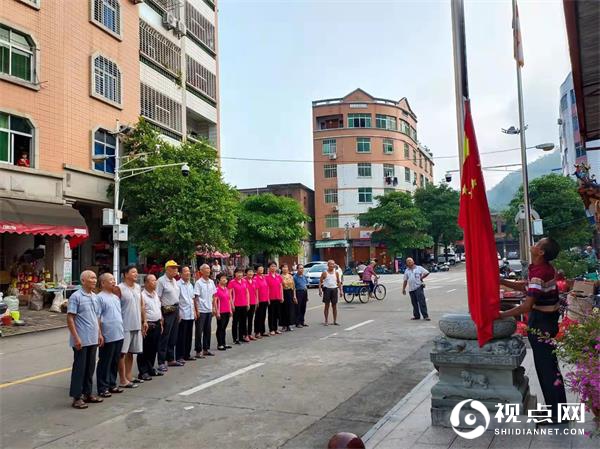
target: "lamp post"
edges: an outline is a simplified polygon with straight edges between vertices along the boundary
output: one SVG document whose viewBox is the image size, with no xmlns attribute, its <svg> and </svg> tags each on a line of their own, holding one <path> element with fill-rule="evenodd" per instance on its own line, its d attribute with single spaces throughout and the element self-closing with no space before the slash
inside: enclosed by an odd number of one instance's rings
<svg viewBox="0 0 600 449">
<path fill-rule="evenodd" d="M 160 168 L 180 166 L 183 177 L 189 175 L 190 169 L 186 162 L 150 166 L 133 168 L 123 168 L 128 164 L 135 160 L 145 157 L 151 153 L 138 153 L 131 156 L 127 155 L 123 156 L 120 155 L 120 140 L 121 136 L 128 133 L 131 129 L 129 126 L 120 126 L 118 119 L 116 122 L 116 130 L 110 134 L 116 136 L 115 152 L 115 156 L 101 156 L 91 158 L 95 162 L 101 162 L 111 158 L 115 158 L 114 177 L 114 210 L 113 233 L 113 274 L 115 280 L 119 279 L 119 268 L 120 240 L 115 237 L 115 229 L 121 224 L 122 212 L 119 207 L 120 193 L 120 182 L 125 179 L 135 176 L 153 171 Z"/>
<path fill-rule="evenodd" d="M 345 230 L 346 248 L 346 268 L 350 267 L 349 266 L 350 258 L 350 229 L 352 229 L 355 227 L 355 223 L 346 222 L 344 226 Z"/>
</svg>

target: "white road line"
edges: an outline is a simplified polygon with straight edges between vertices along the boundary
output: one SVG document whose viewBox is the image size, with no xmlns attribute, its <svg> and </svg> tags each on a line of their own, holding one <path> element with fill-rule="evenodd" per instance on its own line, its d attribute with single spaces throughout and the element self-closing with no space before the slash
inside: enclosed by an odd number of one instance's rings
<svg viewBox="0 0 600 449">
<path fill-rule="evenodd" d="M 429 287 L 430 286 L 426 287 L 426 290 L 430 290 L 440 288 L 442 288 L 442 286 L 433 286 Z"/>
<path fill-rule="evenodd" d="M 334 333 L 324 337 L 321 337 L 320 340 L 324 340 L 334 336 L 338 335 L 337 331 L 336 333 Z"/>
<path fill-rule="evenodd" d="M 183 408 L 187 411 L 192 409 L 195 407 L 193 406 L 188 406 Z"/>
<path fill-rule="evenodd" d="M 204 383 L 198 386 L 182 392 L 178 395 L 184 396 L 188 396 L 217 384 L 234 377 L 245 373 L 259 367 L 264 365 L 266 363 L 256 363 L 251 365 L 228 374 L 220 377 L 211 381 Z"/>
<path fill-rule="evenodd" d="M 450 293 L 455 291 L 458 289 L 450 289 L 452 290 L 448 290 L 447 293 Z"/>
<path fill-rule="evenodd" d="M 362 326 L 363 326 L 370 323 L 374 321 L 375 320 L 369 320 L 362 322 L 352 326 L 345 329 L 343 330 L 347 331 L 350 331 Z"/>
</svg>

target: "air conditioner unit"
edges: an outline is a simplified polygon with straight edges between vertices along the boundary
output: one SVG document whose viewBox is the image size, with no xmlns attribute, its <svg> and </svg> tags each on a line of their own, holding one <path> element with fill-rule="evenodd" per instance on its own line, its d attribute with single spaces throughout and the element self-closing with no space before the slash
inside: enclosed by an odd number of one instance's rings
<svg viewBox="0 0 600 449">
<path fill-rule="evenodd" d="M 332 211 L 337 212 L 339 211 L 339 206 L 336 205 L 332 207 Z"/>
<path fill-rule="evenodd" d="M 163 17 L 163 24 L 167 30 L 175 29 L 177 26 L 177 18 L 171 13 L 166 13 Z"/>
<path fill-rule="evenodd" d="M 329 160 L 336 160 L 337 158 L 337 154 L 333 153 L 334 154 L 329 154 Z"/>
<path fill-rule="evenodd" d="M 323 239 L 327 239 L 331 238 L 331 233 L 329 232 L 322 232 L 321 236 Z"/>
<path fill-rule="evenodd" d="M 177 33 L 180 37 L 186 34 L 187 30 L 185 23 L 181 20 L 180 19 L 177 23 L 176 29 Z"/>
</svg>

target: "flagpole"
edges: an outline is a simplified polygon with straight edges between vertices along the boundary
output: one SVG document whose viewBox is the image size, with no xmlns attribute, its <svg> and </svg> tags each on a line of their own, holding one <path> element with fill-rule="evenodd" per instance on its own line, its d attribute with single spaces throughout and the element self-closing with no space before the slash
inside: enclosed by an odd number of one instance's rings
<svg viewBox="0 0 600 449">
<path fill-rule="evenodd" d="M 528 249 L 532 245 L 531 220 L 531 209 L 529 195 L 528 174 L 526 145 L 523 98 L 521 68 L 521 61 L 517 54 L 515 58 L 517 77 L 518 103 L 519 117 L 519 131 L 521 151 L 521 156 L 523 191 L 525 219 L 524 224 L 525 237 Z M 516 0 L 512 0 L 513 16 L 514 21 L 519 21 Z M 531 263 L 531 255 L 528 250 L 524 258 L 522 254 L 521 259 L 529 264 Z M 519 22 L 513 23 L 513 27 L 520 26 Z M 520 28 L 517 34 L 520 40 Z M 520 41 L 514 45 L 521 45 Z"/>
<path fill-rule="evenodd" d="M 460 174 L 459 183 L 461 182 L 464 157 L 464 101 L 469 97 L 466 66 L 466 52 L 465 37 L 463 0 L 451 0 L 451 7 L 452 26 L 453 46 L 453 52 L 455 83 L 456 113 L 457 119 L 457 135 L 458 145 L 459 167 Z"/>
</svg>

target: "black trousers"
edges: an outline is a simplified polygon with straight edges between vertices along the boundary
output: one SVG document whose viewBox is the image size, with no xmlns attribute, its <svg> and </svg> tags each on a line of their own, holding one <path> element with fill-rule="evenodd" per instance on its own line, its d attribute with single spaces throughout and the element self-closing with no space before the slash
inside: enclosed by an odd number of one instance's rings
<svg viewBox="0 0 600 449">
<path fill-rule="evenodd" d="M 146 335 L 143 340 L 143 353 L 137 355 L 137 362 L 139 374 L 151 374 L 154 368 L 161 336 L 161 328 L 160 321 L 156 321 L 152 322 L 148 322 L 149 327 Z"/>
<path fill-rule="evenodd" d="M 553 352 L 553 348 L 550 344 L 540 341 L 540 337 L 528 332 L 528 339 L 532 348 L 535 367 L 546 405 L 551 406 L 553 419 L 556 423 L 558 416 L 558 404 L 567 402 L 563 381 L 556 355 Z M 553 337 L 558 333 L 558 326 L 559 312 L 546 313 L 534 310 L 528 314 L 528 327 L 535 329 L 544 334 L 548 334 Z M 560 385 L 555 384 L 555 380 L 559 380 Z"/>
<path fill-rule="evenodd" d="M 117 386 L 117 381 L 118 365 L 121 354 L 121 350 L 123 343 L 123 339 L 107 343 L 98 349 L 98 360 L 96 374 L 98 394 L 108 391 L 109 389 Z"/>
<path fill-rule="evenodd" d="M 270 301 L 268 308 L 268 315 L 269 331 L 274 332 L 278 330 L 278 326 L 280 321 L 280 314 L 281 304 L 282 304 L 281 300 L 276 299 Z"/>
<path fill-rule="evenodd" d="M 70 396 L 75 399 L 79 399 L 83 396 L 87 396 L 92 394 L 93 377 L 96 363 L 97 345 L 83 346 L 79 351 L 73 348 L 74 354 L 74 360 L 71 373 Z"/>
<path fill-rule="evenodd" d="M 420 320 L 421 314 L 424 318 L 428 318 L 428 313 L 426 304 L 426 300 L 423 287 L 419 287 L 418 289 L 409 292 L 413 308 L 413 317 Z"/>
<path fill-rule="evenodd" d="M 247 325 L 246 329 L 247 333 L 248 336 L 252 335 L 254 318 L 257 305 L 250 305 L 250 307 L 248 311 L 247 312 Z M 264 319 L 263 322 L 264 324 Z"/>
<path fill-rule="evenodd" d="M 180 320 L 178 327 L 178 336 L 176 346 L 176 360 L 190 358 L 192 346 L 192 341 L 194 325 L 194 319 L 189 320 Z"/>
<path fill-rule="evenodd" d="M 230 311 L 225 313 L 221 313 L 219 319 L 217 319 L 217 327 L 216 334 L 217 342 L 218 346 L 226 346 L 226 329 L 229 322 L 230 316 Z"/>
<path fill-rule="evenodd" d="M 266 333 L 265 320 L 266 320 L 268 304 L 267 302 L 259 302 L 256 312 L 254 324 L 255 329 L 255 333 L 262 334 Z"/>
<path fill-rule="evenodd" d="M 308 295 L 307 290 L 296 290 L 297 305 L 295 303 L 296 321 L 295 319 L 296 325 L 305 324 L 305 316 L 307 305 L 308 299 Z"/>
<path fill-rule="evenodd" d="M 281 307 L 281 319 L 280 325 L 284 327 L 288 327 L 295 323 L 295 304 L 293 303 L 294 293 L 294 289 L 284 289 L 283 294 L 284 298 Z"/>
<path fill-rule="evenodd" d="M 232 337 L 234 342 L 242 340 L 247 334 L 246 332 L 247 316 L 247 308 L 242 306 L 235 308 L 233 315 L 232 333 Z"/>
<path fill-rule="evenodd" d="M 207 351 L 210 349 L 211 337 L 211 331 L 212 313 L 205 313 L 201 312 L 196 322 L 195 329 L 195 352 Z"/>
<path fill-rule="evenodd" d="M 163 313 L 164 327 L 163 332 L 160 338 L 158 356 L 158 363 L 161 364 L 175 360 L 175 349 L 178 333 L 178 312 L 177 311 L 164 315 Z"/>
</svg>

